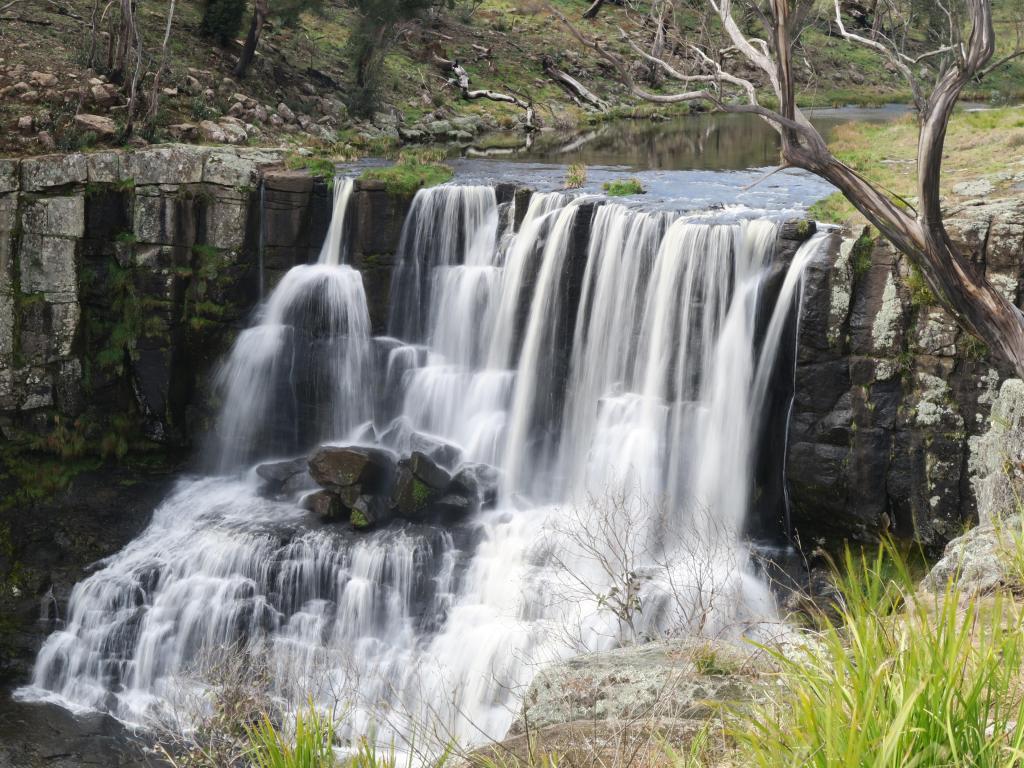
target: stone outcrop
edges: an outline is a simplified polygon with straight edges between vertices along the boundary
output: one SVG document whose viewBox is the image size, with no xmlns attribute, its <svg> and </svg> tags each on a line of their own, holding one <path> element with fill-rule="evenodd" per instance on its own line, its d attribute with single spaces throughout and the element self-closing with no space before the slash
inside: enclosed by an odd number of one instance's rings
<svg viewBox="0 0 1024 768">
<path fill-rule="evenodd" d="M 977 515 L 974 491 L 968 477 L 969 440 L 987 428 L 989 412 L 1005 372 L 990 362 L 986 348 L 971 335 L 961 330 L 930 293 L 921 275 L 887 243 L 834 237 L 827 254 L 807 269 L 799 340 L 795 397 L 788 440 L 787 467 L 793 528 L 804 547 L 822 544 L 834 551 L 846 539 L 870 542 L 887 533 L 906 539 L 914 538 L 936 551 Z M 969 246 L 990 280 L 1016 302 L 1019 298 L 1024 246 L 1024 200 L 973 206 L 953 213 L 951 230 Z"/>
<path fill-rule="evenodd" d="M 135 152 L 113 151 L 0 160 L 0 432 L 9 440 L 70 431 L 92 443 L 112 439 L 120 445 L 137 435 L 169 447 L 190 445 L 210 424 L 213 411 L 209 375 L 246 321 L 251 309 L 293 265 L 316 260 L 333 207 L 327 183 L 306 173 L 281 169 L 279 151 L 166 144 Z M 356 191 L 350 248 L 371 296 L 376 332 L 384 331 L 393 257 L 408 202 L 372 185 Z"/>
</svg>

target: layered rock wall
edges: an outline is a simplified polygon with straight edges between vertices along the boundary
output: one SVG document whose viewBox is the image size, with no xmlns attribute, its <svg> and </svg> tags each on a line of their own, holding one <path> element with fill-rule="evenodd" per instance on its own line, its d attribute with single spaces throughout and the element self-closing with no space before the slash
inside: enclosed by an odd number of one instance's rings
<svg viewBox="0 0 1024 768">
<path fill-rule="evenodd" d="M 282 170 L 276 151 L 170 145 L 132 153 L 104 152 L 0 161 L 0 430 L 8 442 L 55 433 L 57 441 L 145 439 L 168 447 L 185 447 L 208 427 L 213 408 L 209 375 L 260 299 L 294 265 L 316 260 L 331 216 L 330 186 L 303 171 Z M 391 265 L 408 202 L 373 186 L 356 191 L 350 249 L 367 285 L 376 333 L 384 330 Z"/>
<path fill-rule="evenodd" d="M 787 462 L 793 526 L 804 546 L 822 544 L 833 551 L 846 539 L 871 541 L 887 533 L 938 549 L 977 517 L 976 503 L 968 472 L 969 440 L 987 429 L 989 412 L 1005 372 L 990 361 L 986 347 L 959 327 L 931 294 L 920 274 L 885 241 L 842 239 L 837 236 L 827 257 L 812 265 L 807 273 L 798 353 L 797 384 L 790 429 Z M 1024 200 L 972 204 L 952 213 L 951 230 L 971 249 L 978 268 L 1012 300 L 1019 303 L 1024 252 Z"/>
</svg>

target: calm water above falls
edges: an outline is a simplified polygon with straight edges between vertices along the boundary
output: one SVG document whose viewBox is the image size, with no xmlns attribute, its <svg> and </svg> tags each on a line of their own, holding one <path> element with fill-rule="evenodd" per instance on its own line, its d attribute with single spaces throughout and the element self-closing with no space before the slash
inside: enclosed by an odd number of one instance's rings
<svg viewBox="0 0 1024 768">
<path fill-rule="evenodd" d="M 823 244 L 820 236 L 801 247 L 771 302 L 763 290 L 774 256 L 776 224 L 742 209 L 690 217 L 551 193 L 534 194 L 516 232 L 509 228 L 517 212 L 497 202 L 491 186 L 453 185 L 420 192 L 406 223 L 393 284 L 389 337 L 371 338 L 361 278 L 345 261 L 336 227 L 316 265 L 297 266 L 281 281 L 225 361 L 219 381 L 225 403 L 210 475 L 182 481 L 142 536 L 74 588 L 65 628 L 51 635 L 39 655 L 32 685 L 20 695 L 108 713 L 137 724 L 195 700 L 190 674 L 198 661 L 239 643 L 266 655 L 273 671 L 275 694 L 290 704 L 347 702 L 347 736 L 374 730 L 385 741 L 431 730 L 469 742 L 502 737 L 516 713 L 517 698 L 540 664 L 665 631 L 739 634 L 774 614 L 772 597 L 752 567 L 744 536 L 766 392 L 774 377 L 793 375 L 775 365 L 799 296 L 801 269 Z M 322 442 L 373 442 L 403 454 L 420 432 L 458 446 L 451 467 L 477 461 L 500 469 L 498 504 L 454 526 L 397 524 L 366 534 L 322 523 L 299 506 L 304 489 L 278 500 L 262 498 L 251 466 L 268 458 L 300 455 Z M 600 561 L 622 551 L 626 541 L 643 610 L 626 621 L 606 607 L 613 586 Z M 337 184 L 335 225 L 342 223 L 351 185 Z"/>
</svg>

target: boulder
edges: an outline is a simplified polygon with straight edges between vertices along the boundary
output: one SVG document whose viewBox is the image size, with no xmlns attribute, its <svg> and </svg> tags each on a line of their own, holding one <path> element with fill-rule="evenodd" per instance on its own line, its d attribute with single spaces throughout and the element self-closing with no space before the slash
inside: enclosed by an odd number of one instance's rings
<svg viewBox="0 0 1024 768">
<path fill-rule="evenodd" d="M 283 494 L 289 495 L 307 486 L 310 482 L 308 471 L 308 460 L 304 457 L 294 459 L 263 464 L 256 468 L 256 473 L 264 482 L 260 489 L 261 493 L 272 495 Z"/>
<path fill-rule="evenodd" d="M 360 495 L 351 506 L 349 512 L 349 521 L 356 529 L 365 530 L 385 524 L 391 520 L 391 510 L 385 497 L 376 495 Z"/>
<path fill-rule="evenodd" d="M 408 442 L 408 448 L 412 451 L 420 453 L 424 455 L 439 466 L 450 468 L 455 467 L 461 459 L 462 455 L 461 449 L 433 436 L 418 432 L 414 432 L 409 435 Z"/>
<path fill-rule="evenodd" d="M 497 502 L 500 475 L 498 470 L 490 465 L 479 463 L 468 463 L 461 466 L 453 478 L 448 491 L 473 498 L 482 507 L 491 507 Z"/>
<path fill-rule="evenodd" d="M 1007 379 L 1002 385 L 993 405 L 989 429 L 983 434 L 970 440 L 971 452 L 969 462 L 972 483 L 977 500 L 979 520 L 983 523 L 997 521 L 1001 518 L 1018 514 L 1021 500 L 1024 496 L 1024 382 L 1019 379 Z"/>
<path fill-rule="evenodd" d="M 168 132 L 172 138 L 179 140 L 191 140 L 197 138 L 198 134 L 198 128 L 196 124 L 187 122 L 185 123 L 168 125 Z"/>
<path fill-rule="evenodd" d="M 390 506 L 395 516 L 410 520 L 418 521 L 427 518 L 429 505 L 440 496 L 437 490 L 431 487 L 415 475 L 409 465 L 407 460 L 402 460 L 399 465 L 394 487 L 390 501 Z"/>
<path fill-rule="evenodd" d="M 942 557 L 933 567 L 922 583 L 923 588 L 941 595 L 953 582 L 964 596 L 975 596 L 991 593 L 1004 586 L 1018 590 L 1024 587 L 1021 574 L 1012 566 L 1018 554 L 1017 543 L 1021 538 L 1022 520 L 1019 514 L 996 522 L 984 523 L 949 542 Z"/>
<path fill-rule="evenodd" d="M 90 93 L 92 101 L 99 106 L 104 107 L 109 107 L 114 105 L 118 101 L 116 88 L 108 84 L 97 84 L 90 87 Z"/>
<path fill-rule="evenodd" d="M 29 134 L 33 132 L 34 128 L 34 118 L 30 115 L 21 116 L 17 121 L 17 130 L 23 134 Z"/>
<path fill-rule="evenodd" d="M 341 520 L 346 511 L 339 497 L 335 494 L 326 490 L 322 490 L 310 494 L 303 498 L 302 507 L 329 521 Z"/>
<path fill-rule="evenodd" d="M 86 131 L 90 131 L 102 138 L 107 138 L 115 136 L 117 132 L 117 126 L 113 119 L 103 116 L 93 114 L 82 113 L 75 115 L 74 120 L 75 125 L 79 130 Z"/>
<path fill-rule="evenodd" d="M 315 451 L 309 460 L 309 470 L 314 481 L 324 487 L 334 490 L 358 485 L 365 493 L 378 494 L 387 494 L 395 474 L 396 459 L 393 454 L 384 449 L 355 446 L 323 446 Z"/>
<path fill-rule="evenodd" d="M 284 102 L 277 104 L 276 112 L 285 122 L 290 123 L 295 122 L 296 117 L 294 113 Z"/>
<path fill-rule="evenodd" d="M 215 143 L 227 143 L 227 135 L 223 128 L 217 123 L 211 120 L 202 120 L 197 126 L 199 135 L 202 140 Z"/>
<path fill-rule="evenodd" d="M 51 73 L 38 72 L 34 71 L 29 73 L 29 82 L 36 86 L 44 88 L 51 88 L 56 86 L 58 82 L 58 78 Z"/>
<path fill-rule="evenodd" d="M 225 143 L 236 145 L 245 143 L 248 139 L 248 134 L 243 124 L 239 121 L 234 121 L 224 117 L 219 124 L 224 136 Z"/>
<path fill-rule="evenodd" d="M 433 490 L 442 490 L 448 487 L 451 482 L 451 475 L 429 456 L 419 451 L 413 451 L 408 461 L 408 465 L 414 476 L 423 482 Z"/>
</svg>

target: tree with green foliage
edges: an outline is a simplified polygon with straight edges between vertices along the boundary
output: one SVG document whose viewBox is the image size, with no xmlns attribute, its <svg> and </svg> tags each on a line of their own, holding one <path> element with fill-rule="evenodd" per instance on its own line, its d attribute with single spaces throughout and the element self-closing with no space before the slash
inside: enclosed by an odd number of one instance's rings
<svg viewBox="0 0 1024 768">
<path fill-rule="evenodd" d="M 295 24 L 302 13 L 309 11 L 318 13 L 322 11 L 324 0 L 254 0 L 252 18 L 239 60 L 234 71 L 236 77 L 244 78 L 254 58 L 264 26 L 272 19 L 286 26 Z"/>
<path fill-rule="evenodd" d="M 377 106 L 383 62 L 388 49 L 393 45 L 404 24 L 422 16 L 436 6 L 453 7 L 453 0 L 352 0 L 352 4 L 359 14 L 359 19 L 352 31 L 348 44 L 348 55 L 353 65 L 354 79 L 354 88 L 348 107 L 353 114 L 370 115 Z"/>
<path fill-rule="evenodd" d="M 229 44 L 238 34 L 246 8 L 246 0 L 207 0 L 201 22 L 201 29 L 204 34 L 215 39 L 222 46 Z"/>
</svg>

